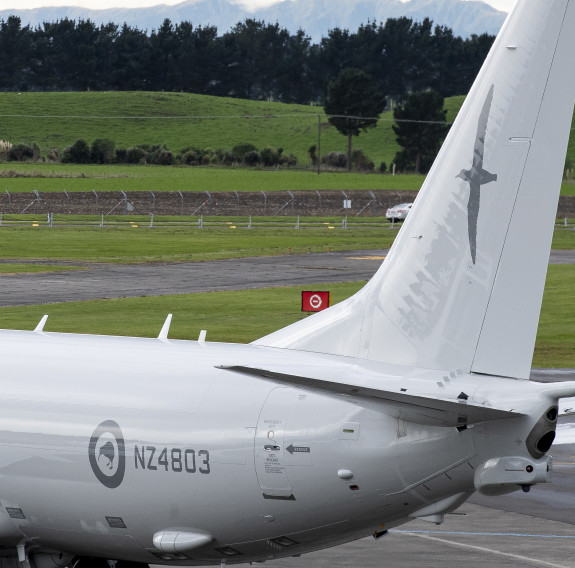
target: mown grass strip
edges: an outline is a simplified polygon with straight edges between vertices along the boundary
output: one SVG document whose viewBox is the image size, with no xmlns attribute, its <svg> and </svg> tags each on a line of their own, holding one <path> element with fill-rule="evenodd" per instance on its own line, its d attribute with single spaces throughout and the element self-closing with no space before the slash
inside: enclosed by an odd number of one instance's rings
<svg viewBox="0 0 575 568">
<path fill-rule="evenodd" d="M 107 228 L 89 227 L 85 228 L 69 227 L 52 228 L 40 226 L 0 226 L 0 259 L 25 259 L 125 263 L 195 261 L 254 256 L 265 256 L 343 250 L 389 248 L 398 230 L 387 228 L 355 228 L 351 230 L 336 229 L 331 230 L 326 226 L 298 230 L 291 228 L 246 229 L 216 228 L 204 229 L 185 227 L 176 227 L 153 229 L 139 226 L 135 228 L 130 226 Z"/>
<path fill-rule="evenodd" d="M 96 226 L 82 227 L 49 227 L 39 222 L 32 222 L 28 225 L 0 227 L 0 260 L 55 260 L 124 263 L 199 261 L 232 258 L 367 249 L 385 249 L 390 247 L 398 231 L 383 221 L 379 228 L 359 226 L 345 230 L 341 228 L 341 222 L 331 225 L 323 220 L 319 226 L 295 229 L 295 218 L 285 227 L 248 228 L 240 223 L 217 228 L 177 227 L 161 227 L 149 229 L 147 222 L 100 228 Z M 575 249 L 575 231 L 559 229 L 554 234 L 553 249 Z"/>
<path fill-rule="evenodd" d="M 21 273 L 32 273 L 53 272 L 77 270 L 82 269 L 82 267 L 58 265 L 12 263 L 0 263 L 0 275 L 5 275 Z"/>
<path fill-rule="evenodd" d="M 426 176 L 413 174 L 399 175 L 372 173 L 322 172 L 319 176 L 315 170 L 262 170 L 258 169 L 178 166 L 82 165 L 64 164 L 25 164 L 0 162 L 0 193 L 11 192 L 30 192 L 37 190 L 42 193 L 51 192 L 132 191 L 207 191 L 211 192 L 226 191 L 263 191 L 267 192 L 307 190 L 376 190 L 380 189 L 396 191 L 419 190 Z"/>
<path fill-rule="evenodd" d="M 207 329 L 208 341 L 247 343 L 307 316 L 301 309 L 301 287 L 287 287 L 281 288 L 226 292 L 211 292 L 196 294 L 76 302 L 0 309 L 0 329 L 33 329 L 42 316 L 48 313 L 50 317 L 44 331 L 48 331 L 153 337 L 157 336 L 168 313 L 174 314 L 169 336 L 173 339 L 197 339 L 200 329 Z M 331 290 L 333 303 L 341 301 L 357 291 L 365 283 L 352 283 L 336 284 L 316 284 L 313 288 Z"/>
<path fill-rule="evenodd" d="M 300 295 L 305 286 L 228 292 L 211 292 L 199 294 L 76 302 L 0 309 L 0 329 L 33 329 L 44 314 L 50 314 L 45 330 L 50 331 L 148 337 L 156 337 L 168 313 L 175 314 L 169 336 L 174 339 L 197 339 L 199 331 L 206 328 L 208 341 L 247 343 L 308 316 L 301 312 Z M 572 292 L 572 284 L 575 278 L 575 266 L 562 265 L 549 268 L 533 363 L 534 367 L 575 367 L 575 298 Z M 314 289 L 331 290 L 334 304 L 348 297 L 364 286 L 363 282 L 337 284 L 315 284 Z"/>
</svg>

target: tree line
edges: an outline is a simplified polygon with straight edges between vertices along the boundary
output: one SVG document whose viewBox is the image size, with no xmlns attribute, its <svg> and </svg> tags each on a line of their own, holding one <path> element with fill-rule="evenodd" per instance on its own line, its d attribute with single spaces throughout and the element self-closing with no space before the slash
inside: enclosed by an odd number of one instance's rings
<svg viewBox="0 0 575 568">
<path fill-rule="evenodd" d="M 6 91 L 163 90 L 302 104 L 324 104 L 329 83 L 345 68 L 357 68 L 372 76 L 378 91 L 390 100 L 401 101 L 411 92 L 433 89 L 445 97 L 467 93 L 494 39 L 487 34 L 465 38 L 457 37 L 446 26 L 436 26 L 428 19 L 418 23 L 407 17 L 363 24 L 355 32 L 334 27 L 316 44 L 302 29 L 293 34 L 279 25 L 247 18 L 222 35 L 214 26 L 195 26 L 190 22 L 173 23 L 167 19 L 150 33 L 127 24 L 119 25 L 112 23 L 97 25 L 90 20 L 63 19 L 34 27 L 23 26 L 19 17 L 11 16 L 0 22 L 0 89 Z"/>
</svg>

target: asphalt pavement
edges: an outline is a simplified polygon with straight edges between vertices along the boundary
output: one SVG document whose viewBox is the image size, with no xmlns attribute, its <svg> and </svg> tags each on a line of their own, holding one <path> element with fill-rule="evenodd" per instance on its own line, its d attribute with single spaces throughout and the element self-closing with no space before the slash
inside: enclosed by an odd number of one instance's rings
<svg viewBox="0 0 575 568">
<path fill-rule="evenodd" d="M 81 270 L 53 272 L 1 274 L 2 292 L 0 296 L 0 307 L 98 299 L 150 296 L 287 286 L 310 285 L 335 282 L 367 281 L 379 267 L 386 254 L 386 250 L 361 250 L 355 251 L 262 257 L 195 262 L 134 264 L 101 264 L 74 262 L 20 261 L 29 263 L 80 266 Z M 550 262 L 556 264 L 575 263 L 575 251 L 552 251 Z"/>
</svg>

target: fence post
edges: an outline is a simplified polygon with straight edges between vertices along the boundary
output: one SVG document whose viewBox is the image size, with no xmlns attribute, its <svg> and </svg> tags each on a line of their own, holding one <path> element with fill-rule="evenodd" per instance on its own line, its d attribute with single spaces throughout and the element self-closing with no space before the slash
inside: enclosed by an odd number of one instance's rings
<svg viewBox="0 0 575 568">
<path fill-rule="evenodd" d="M 295 230 L 300 229 L 300 217 L 298 214 L 297 219 Z"/>
<path fill-rule="evenodd" d="M 246 228 L 251 229 L 252 227 L 252 217 L 250 214 L 249 219 L 248 227 Z"/>
<path fill-rule="evenodd" d="M 39 213 L 40 201 L 40 197 L 39 192 L 35 189 L 34 188 L 34 193 L 36 196 L 36 213 Z"/>
<path fill-rule="evenodd" d="M 347 229 L 347 217 L 346 215 L 342 221 L 342 227 L 343 229 Z"/>
<path fill-rule="evenodd" d="M 153 228 L 154 213 L 153 212 L 150 216 L 150 222 L 149 227 L 150 229 Z"/>
<path fill-rule="evenodd" d="M 181 202 L 180 215 L 183 216 L 184 212 L 184 198 L 182 193 L 179 189 L 178 191 L 179 196 L 180 195 Z"/>
<path fill-rule="evenodd" d="M 104 226 L 104 215 L 102 212 L 101 217 L 100 229 L 101 228 L 105 227 Z"/>
<path fill-rule="evenodd" d="M 263 191 L 261 191 L 264 197 L 264 216 L 268 215 L 267 214 L 267 196 L 265 192 Z"/>
<path fill-rule="evenodd" d="M 152 218 L 154 213 L 155 213 L 156 199 L 155 195 L 153 191 L 150 191 L 151 194 L 153 199 L 152 212 Z"/>
<path fill-rule="evenodd" d="M 92 190 L 96 198 L 96 215 L 99 211 L 99 197 L 96 191 L 94 190 Z"/>
<path fill-rule="evenodd" d="M 235 190 L 234 189 L 235 196 L 236 194 L 237 202 L 236 214 L 239 216 L 240 208 L 240 202 L 239 193 Z"/>
<path fill-rule="evenodd" d="M 316 189 L 316 193 L 318 197 L 319 205 L 319 212 L 321 216 L 322 210 L 322 202 L 321 193 L 317 190 Z"/>
<path fill-rule="evenodd" d="M 203 215 L 200 215 L 200 218 L 198 220 L 198 226 L 201 230 L 203 227 Z"/>
<path fill-rule="evenodd" d="M 294 214 L 294 200 L 295 198 L 292 192 L 291 191 L 287 191 L 290 196 L 290 216 L 293 216 Z"/>
</svg>

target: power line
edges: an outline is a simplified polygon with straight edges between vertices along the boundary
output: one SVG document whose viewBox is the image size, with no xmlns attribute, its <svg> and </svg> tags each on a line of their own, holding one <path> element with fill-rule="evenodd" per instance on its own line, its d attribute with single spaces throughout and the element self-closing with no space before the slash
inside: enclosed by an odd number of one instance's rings
<svg viewBox="0 0 575 568">
<path fill-rule="evenodd" d="M 385 117 L 366 117 L 350 115 L 320 115 L 309 113 L 293 113 L 291 114 L 241 115 L 192 115 L 170 116 L 113 116 L 81 115 L 30 115 L 0 114 L 0 118 L 18 118 L 41 119 L 56 119 L 63 120 L 67 119 L 86 120 L 211 120 L 228 119 L 239 120 L 260 119 L 283 118 L 317 118 L 317 116 L 325 116 L 326 119 L 333 118 L 346 118 L 354 120 L 376 120 L 382 122 L 394 122 L 445 125 L 451 125 L 452 123 L 445 121 L 433 121 L 389 118 Z"/>
</svg>

